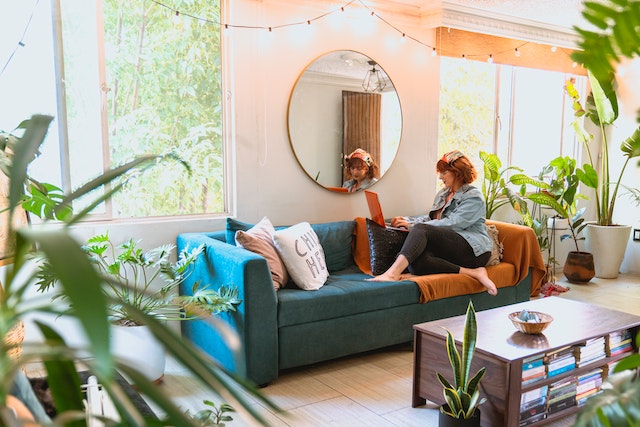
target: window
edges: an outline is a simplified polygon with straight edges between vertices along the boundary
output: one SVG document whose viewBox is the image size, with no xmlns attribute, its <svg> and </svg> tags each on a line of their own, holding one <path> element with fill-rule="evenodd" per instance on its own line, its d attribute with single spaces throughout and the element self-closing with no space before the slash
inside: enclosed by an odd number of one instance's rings
<svg viewBox="0 0 640 427">
<path fill-rule="evenodd" d="M 48 113 L 56 118 L 41 157 L 34 166 L 33 174 L 68 190 L 76 188 L 108 167 L 121 164 L 139 155 L 175 152 L 190 165 L 191 173 L 177 163 L 165 162 L 136 178 L 107 204 L 96 210 L 96 214 L 106 218 L 133 218 L 225 212 L 221 53 L 220 2 L 207 0 L 183 2 L 166 1 L 167 7 L 153 1 L 128 2 L 121 0 L 57 0 L 52 2 L 37 1 L 31 5 L 34 19 L 29 29 L 29 36 L 50 50 L 45 56 L 36 54 L 27 60 L 33 49 L 22 49 L 25 55 L 13 59 L 7 68 L 12 70 L 15 86 L 25 87 L 44 78 L 47 90 L 29 100 L 20 120 L 36 113 Z M 35 66 L 34 76 L 27 81 L 19 74 Z M 51 28 L 51 14 L 59 16 L 59 28 Z M 8 130 L 18 124 L 18 120 L 11 124 L 0 123 L 0 128 Z M 174 7 L 182 12 L 177 14 L 169 7 Z"/>
<path fill-rule="evenodd" d="M 477 153 L 483 151 L 498 154 L 504 167 L 513 165 L 521 168 L 529 175 L 536 176 L 551 159 L 561 155 L 568 155 L 579 160 L 580 148 L 570 124 L 574 119 L 571 101 L 565 94 L 564 87 L 565 81 L 571 77 L 576 77 L 576 87 L 585 90 L 586 78 L 557 72 L 445 57 L 441 57 L 440 121 L 439 126 L 439 149 L 441 153 L 458 148 L 469 155 L 477 166 L 482 166 Z"/>
</svg>

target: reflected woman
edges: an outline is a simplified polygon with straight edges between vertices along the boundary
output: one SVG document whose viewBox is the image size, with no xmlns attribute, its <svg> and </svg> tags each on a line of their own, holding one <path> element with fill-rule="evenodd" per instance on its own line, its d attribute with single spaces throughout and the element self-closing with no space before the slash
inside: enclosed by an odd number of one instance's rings
<svg viewBox="0 0 640 427">
<path fill-rule="evenodd" d="M 345 176 L 349 179 L 342 185 L 343 188 L 347 188 L 349 193 L 365 189 L 369 187 L 377 181 L 379 176 L 379 167 L 374 161 L 371 155 L 363 149 L 358 148 L 346 157 L 346 163 L 345 167 L 347 172 Z"/>
</svg>

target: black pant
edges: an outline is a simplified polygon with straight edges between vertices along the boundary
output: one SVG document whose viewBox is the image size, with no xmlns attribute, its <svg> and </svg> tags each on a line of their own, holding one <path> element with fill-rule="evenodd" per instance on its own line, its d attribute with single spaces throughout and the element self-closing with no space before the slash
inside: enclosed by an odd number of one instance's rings
<svg viewBox="0 0 640 427">
<path fill-rule="evenodd" d="M 416 224 L 411 229 L 400 251 L 402 255 L 406 257 L 409 262 L 408 272 L 417 275 L 423 275 L 441 273 L 459 273 L 460 267 L 471 268 L 477 268 L 486 265 L 492 253 L 486 252 L 476 257 L 470 244 L 461 236 L 453 230 L 443 227 L 434 226 L 427 224 Z"/>
</svg>

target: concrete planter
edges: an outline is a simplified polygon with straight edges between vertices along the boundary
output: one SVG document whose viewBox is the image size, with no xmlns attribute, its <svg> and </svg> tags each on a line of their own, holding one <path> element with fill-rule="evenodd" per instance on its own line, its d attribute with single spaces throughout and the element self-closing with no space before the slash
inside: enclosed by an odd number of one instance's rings
<svg viewBox="0 0 640 427">
<path fill-rule="evenodd" d="M 609 279 L 618 277 L 620 266 L 624 258 L 631 229 L 631 226 L 602 226 L 593 224 L 589 224 L 584 230 L 586 239 L 585 242 L 586 251 L 592 253 L 594 258 L 595 272 L 595 277 Z"/>
</svg>

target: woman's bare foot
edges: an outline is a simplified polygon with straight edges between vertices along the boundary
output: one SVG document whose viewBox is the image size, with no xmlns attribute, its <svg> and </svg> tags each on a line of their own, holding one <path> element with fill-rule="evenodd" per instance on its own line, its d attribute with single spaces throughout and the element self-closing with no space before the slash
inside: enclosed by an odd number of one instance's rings
<svg viewBox="0 0 640 427">
<path fill-rule="evenodd" d="M 375 276 L 364 280 L 371 281 L 375 281 L 379 282 L 386 281 L 399 281 L 401 273 L 406 269 L 409 264 L 407 260 L 403 254 L 399 254 L 393 264 L 381 275 Z"/>
<path fill-rule="evenodd" d="M 480 282 L 487 290 L 489 295 L 496 296 L 498 292 L 497 288 L 494 282 L 489 278 L 485 267 L 481 267 L 473 269 L 461 267 L 460 272 L 462 274 L 464 274 L 474 278 Z"/>
<path fill-rule="evenodd" d="M 396 276 L 387 271 L 381 275 L 375 276 L 374 277 L 365 279 L 367 281 L 379 282 L 390 281 L 398 281 L 400 280 L 400 276 Z"/>
</svg>

